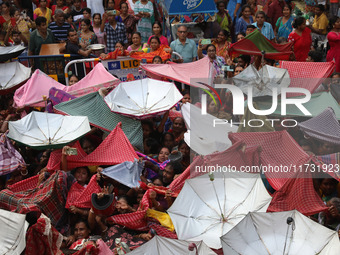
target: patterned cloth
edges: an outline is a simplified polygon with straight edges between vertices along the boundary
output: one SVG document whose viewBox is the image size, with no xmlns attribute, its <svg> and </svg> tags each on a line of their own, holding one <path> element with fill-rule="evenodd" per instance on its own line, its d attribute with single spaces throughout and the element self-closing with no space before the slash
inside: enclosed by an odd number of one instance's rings
<svg viewBox="0 0 340 255">
<path fill-rule="evenodd" d="M 332 143 L 333 144 L 340 145 L 340 125 L 335 115 L 333 110 L 330 108 L 328 108 L 317 116 L 310 119 L 306 121 L 299 123 L 298 125 L 300 129 L 304 134 L 308 136 L 324 142 Z"/>
<path fill-rule="evenodd" d="M 285 61 L 280 61 L 280 68 L 287 69 L 291 80 L 291 83 L 289 87 L 293 87 L 304 88 L 308 90 L 312 93 L 317 89 L 322 82 L 334 72 L 335 66 L 334 62 L 307 62 Z M 289 93 L 286 95 L 290 97 L 293 96 L 298 96 L 302 94 L 297 93 Z"/>
<path fill-rule="evenodd" d="M 116 24 L 116 28 L 114 28 L 108 23 L 105 24 L 104 32 L 106 33 L 107 37 L 107 45 L 106 43 L 107 48 L 107 52 L 111 52 L 115 50 L 115 45 L 118 41 L 122 41 L 125 45 L 128 41 L 127 41 L 125 25 L 123 23 L 117 22 Z"/>
<path fill-rule="evenodd" d="M 44 215 L 41 215 L 36 224 L 35 224 L 28 229 L 26 236 L 26 246 L 25 255 L 35 255 L 39 254 L 44 255 L 59 255 L 63 254 L 59 249 L 62 243 L 63 237 L 51 224 L 50 219 Z"/>
<path fill-rule="evenodd" d="M 47 110 L 49 113 L 53 113 L 53 106 L 59 104 L 59 103 L 69 101 L 76 98 L 77 97 L 73 96 L 66 92 L 62 90 L 52 87 L 49 91 L 49 102 L 47 105 Z"/>
<path fill-rule="evenodd" d="M 122 128 L 127 137 L 133 146 L 143 150 L 143 132 L 141 126 L 141 122 L 112 112 L 110 110 L 107 106 L 104 100 L 99 93 L 92 93 L 85 96 L 71 100 L 71 101 L 61 103 L 55 106 L 55 110 L 60 113 L 75 116 L 88 116 L 89 120 L 91 124 L 104 130 L 109 132 L 114 129 L 119 122 L 123 123 L 122 124 Z"/>
<path fill-rule="evenodd" d="M 309 162 L 311 158 L 296 142 L 289 134 L 287 131 L 279 131 L 275 132 L 267 132 L 249 133 L 245 132 L 241 133 L 233 133 L 229 134 L 229 137 L 232 142 L 243 141 L 248 146 L 261 146 L 261 156 L 260 156 L 262 171 L 264 166 L 268 168 L 273 167 L 278 168 L 285 167 L 288 171 L 267 171 L 265 174 L 270 184 L 275 190 L 279 190 L 289 178 L 293 178 L 295 172 L 299 170 L 299 166 Z"/>
<path fill-rule="evenodd" d="M 327 210 L 327 208 L 322 200 L 315 190 L 313 184 L 312 173 L 297 173 L 294 177 L 290 179 L 278 190 L 274 194 L 271 202 L 266 212 L 273 212 L 288 211 L 296 209 L 303 214 L 307 216 L 311 215 Z"/>
<path fill-rule="evenodd" d="M 257 23 L 256 21 L 255 23 L 251 24 L 257 27 L 261 32 L 267 39 L 271 40 L 275 38 L 274 32 L 271 24 L 267 22 L 264 22 L 263 27 L 260 29 L 258 28 Z"/>
<path fill-rule="evenodd" d="M 15 149 L 10 140 L 7 136 L 7 133 L 5 133 L 0 136 L 0 176 L 5 175 L 14 171 L 18 169 L 18 170 L 23 169 L 26 164 L 23 158 L 19 152 Z"/>
<path fill-rule="evenodd" d="M 335 153 L 333 154 L 318 156 L 312 160 L 317 164 L 319 164 L 322 169 L 325 169 L 325 167 L 323 167 L 323 164 L 325 164 L 329 166 L 328 169 L 332 169 L 332 171 L 329 171 L 328 174 L 332 177 L 339 181 L 340 181 L 340 174 L 339 170 L 340 164 L 340 153 Z"/>
<path fill-rule="evenodd" d="M 73 168 L 82 166 L 107 165 L 113 165 L 122 163 L 126 161 L 133 161 L 138 158 L 137 154 L 122 130 L 119 124 L 117 126 L 105 139 L 93 152 L 87 155 L 80 147 L 79 149 L 79 144 L 77 145 L 78 155 L 74 156 L 68 156 L 67 161 L 67 166 L 69 170 L 73 169 Z M 60 167 L 61 155 L 61 150 L 58 150 L 51 153 L 47 168 L 51 170 L 55 170 Z"/>
<path fill-rule="evenodd" d="M 0 191 L 0 208 L 11 211 L 23 214 L 26 214 L 30 212 L 35 212 L 44 213 L 51 221 L 53 225 L 56 225 L 59 220 L 65 212 L 65 206 L 67 190 L 67 174 L 61 171 L 58 171 L 52 175 L 48 179 L 38 186 L 33 189 L 26 190 L 18 192 L 13 192 L 12 190 L 6 189 Z"/>
<path fill-rule="evenodd" d="M 134 10 L 136 16 L 139 12 L 148 13 L 150 14 L 150 17 L 144 17 L 140 19 L 137 25 L 137 31 L 141 33 L 142 39 L 142 43 L 146 43 L 148 40 L 148 39 L 152 34 L 152 21 L 151 21 L 153 14 L 154 11 L 152 2 L 150 1 L 147 2 L 147 4 L 142 4 L 140 0 L 135 3 Z"/>
</svg>

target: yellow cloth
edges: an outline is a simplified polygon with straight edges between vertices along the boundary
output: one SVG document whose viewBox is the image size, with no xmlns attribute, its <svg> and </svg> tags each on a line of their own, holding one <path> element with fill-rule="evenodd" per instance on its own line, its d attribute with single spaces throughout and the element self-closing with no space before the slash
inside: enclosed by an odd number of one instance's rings
<svg viewBox="0 0 340 255">
<path fill-rule="evenodd" d="M 47 8 L 45 9 L 47 9 L 45 15 L 43 15 L 42 10 L 41 12 L 40 8 L 36 8 L 34 11 L 34 13 L 37 17 L 42 16 L 46 18 L 47 19 L 47 23 L 48 25 L 51 21 L 52 15 L 52 13 L 51 9 Z"/>
<path fill-rule="evenodd" d="M 166 213 L 151 209 L 147 209 L 147 213 L 146 211 L 147 217 L 149 217 L 154 218 L 158 220 L 162 226 L 166 227 L 168 230 L 173 231 L 174 231 L 174 226 L 169 215 Z"/>
<path fill-rule="evenodd" d="M 326 34 L 327 32 L 327 27 L 329 22 L 327 16 L 326 17 L 325 13 L 322 13 L 319 17 L 315 16 L 314 19 L 314 21 L 312 26 L 315 30 L 316 29 L 322 30 L 322 34 Z"/>
</svg>

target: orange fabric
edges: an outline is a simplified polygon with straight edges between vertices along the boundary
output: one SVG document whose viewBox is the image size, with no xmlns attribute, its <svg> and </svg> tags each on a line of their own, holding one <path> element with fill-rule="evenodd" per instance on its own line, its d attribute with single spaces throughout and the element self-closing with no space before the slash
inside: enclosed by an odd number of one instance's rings
<svg viewBox="0 0 340 255">
<path fill-rule="evenodd" d="M 108 53 L 106 57 L 104 58 L 100 58 L 104 60 L 109 59 L 117 59 L 118 56 L 128 56 L 129 54 L 129 52 L 125 50 L 122 52 L 121 50 L 117 49 L 112 52 Z"/>
<path fill-rule="evenodd" d="M 147 63 L 152 63 L 153 58 L 156 56 L 160 56 L 163 62 L 171 57 L 170 53 L 165 52 L 164 49 L 169 48 L 169 46 L 164 45 L 160 45 L 159 49 L 155 51 L 148 53 L 140 52 L 136 52 L 130 55 L 131 57 L 139 60 L 146 59 L 147 61 Z"/>
</svg>

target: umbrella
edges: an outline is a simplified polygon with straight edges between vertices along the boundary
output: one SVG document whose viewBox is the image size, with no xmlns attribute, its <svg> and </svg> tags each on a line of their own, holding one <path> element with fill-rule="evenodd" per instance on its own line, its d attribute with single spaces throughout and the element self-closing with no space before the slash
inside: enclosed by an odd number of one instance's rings
<svg viewBox="0 0 340 255">
<path fill-rule="evenodd" d="M 136 158 L 134 162 L 127 161 L 120 164 L 116 165 L 103 169 L 102 174 L 115 180 L 131 188 L 138 187 L 139 185 L 140 178 L 143 168 L 143 164 L 138 162 Z"/>
<path fill-rule="evenodd" d="M 338 234 L 334 231 L 327 228 L 317 223 L 295 210 L 291 211 L 273 213 L 251 212 L 235 227 L 221 238 L 224 254 L 241 254 L 245 255 L 250 254 L 259 254 L 263 255 L 268 254 L 275 255 L 284 254 L 295 255 L 302 254 L 306 255 L 325 254 L 340 254 L 340 244 Z"/>
<path fill-rule="evenodd" d="M 19 45 L 15 46 L 12 46 L 0 47 L 0 62 L 5 62 L 13 58 L 15 58 L 19 56 L 26 48 L 26 47 Z"/>
<path fill-rule="evenodd" d="M 186 181 L 180 193 L 174 203 L 168 210 L 168 212 L 175 227 L 176 232 L 180 240 L 198 241 L 202 240 L 210 247 L 216 249 L 222 248 L 219 238 L 230 230 L 246 216 L 251 211 L 266 211 L 269 205 L 271 198 L 263 184 L 259 174 L 252 174 L 240 172 L 231 172 L 215 172 L 213 177 L 206 174 Z"/>
<path fill-rule="evenodd" d="M 209 114 L 203 115 L 201 113 L 201 109 L 191 104 L 187 103 L 181 107 L 183 117 L 185 121 L 188 131 L 184 135 L 185 142 L 188 144 L 191 149 L 198 153 L 202 155 L 206 155 L 211 154 L 217 151 L 220 152 L 225 150 L 229 148 L 232 144 L 228 137 L 228 132 L 237 132 L 237 126 L 229 127 L 231 125 L 222 120 L 220 120 L 213 116 Z M 214 123 L 217 121 L 216 126 Z"/>
<path fill-rule="evenodd" d="M 278 68 L 267 65 L 263 67 L 258 72 L 253 65 L 249 65 L 246 69 L 239 74 L 234 77 L 233 80 L 236 86 L 238 86 L 244 93 L 248 95 L 248 87 L 253 87 L 253 97 L 266 96 L 272 96 L 272 89 L 277 87 L 278 91 L 278 95 L 280 92 L 280 88 L 287 88 L 290 84 L 290 78 L 287 69 Z"/>
<path fill-rule="evenodd" d="M 0 223 L 1 227 L 0 236 L 0 244 L 1 242 L 0 250 L 0 254 L 20 254 L 25 249 L 26 243 L 25 239 L 26 233 L 27 227 L 28 229 L 28 224 L 25 220 L 26 215 L 22 214 L 15 213 L 5 210 L 0 209 Z"/>
<path fill-rule="evenodd" d="M 146 118 L 155 115 L 159 115 L 172 108 L 176 103 L 182 99 L 182 96 L 175 85 L 171 83 L 147 78 L 129 82 L 121 83 L 111 92 L 104 99 L 111 111 L 132 117 L 141 118 Z"/>
<path fill-rule="evenodd" d="M 188 247 L 193 242 L 184 241 L 173 239 L 162 237 L 156 235 L 149 241 L 128 254 L 134 255 L 133 254 L 156 255 L 163 254 L 172 255 L 183 254 L 196 255 L 194 254 L 203 255 L 216 255 L 216 253 L 211 250 L 203 241 L 194 242 L 194 246 L 198 247 L 197 248 L 197 253 L 195 247 L 193 251 L 190 251 Z"/>
<path fill-rule="evenodd" d="M 38 112 L 34 111 L 20 120 L 9 122 L 9 130 L 8 137 L 20 143 L 37 149 L 56 148 L 61 148 L 65 145 L 75 140 L 76 140 L 90 131 L 90 127 L 88 119 L 86 116 L 65 116 L 57 114 Z"/>
<path fill-rule="evenodd" d="M 27 80 L 30 76 L 31 72 L 31 68 L 28 68 L 18 62 L 11 62 L 7 63 L 4 63 L 0 64 L 0 70 L 1 68 L 0 77 L 0 93 L 5 93 L 8 89 L 13 88 Z"/>
</svg>

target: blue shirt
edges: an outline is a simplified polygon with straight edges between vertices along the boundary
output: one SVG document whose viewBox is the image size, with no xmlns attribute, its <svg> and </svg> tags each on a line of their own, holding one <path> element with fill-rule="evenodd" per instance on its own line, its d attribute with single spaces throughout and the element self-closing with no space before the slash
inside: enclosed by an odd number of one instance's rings
<svg viewBox="0 0 340 255">
<path fill-rule="evenodd" d="M 274 33 L 273 29 L 271 24 L 267 22 L 264 22 L 262 29 L 259 29 L 262 34 L 268 39 L 270 40 L 274 39 L 275 36 Z M 257 22 L 256 22 L 251 25 L 253 25 L 257 27 Z"/>
<path fill-rule="evenodd" d="M 191 39 L 186 38 L 186 41 L 184 45 L 177 39 L 175 41 L 171 42 L 170 46 L 172 50 L 180 54 L 183 58 L 183 63 L 188 63 L 193 61 L 193 58 L 197 58 L 197 49 L 195 41 Z"/>
<path fill-rule="evenodd" d="M 228 12 L 231 17 L 234 23 L 235 22 L 236 22 L 236 19 L 235 21 L 233 16 L 233 15 L 236 8 L 237 3 L 238 4 L 242 5 L 242 0 L 230 0 L 228 3 L 227 8 Z M 241 11 L 241 7 L 242 7 L 241 5 L 239 9 L 238 9 L 236 17 L 239 17 Z"/>
</svg>

